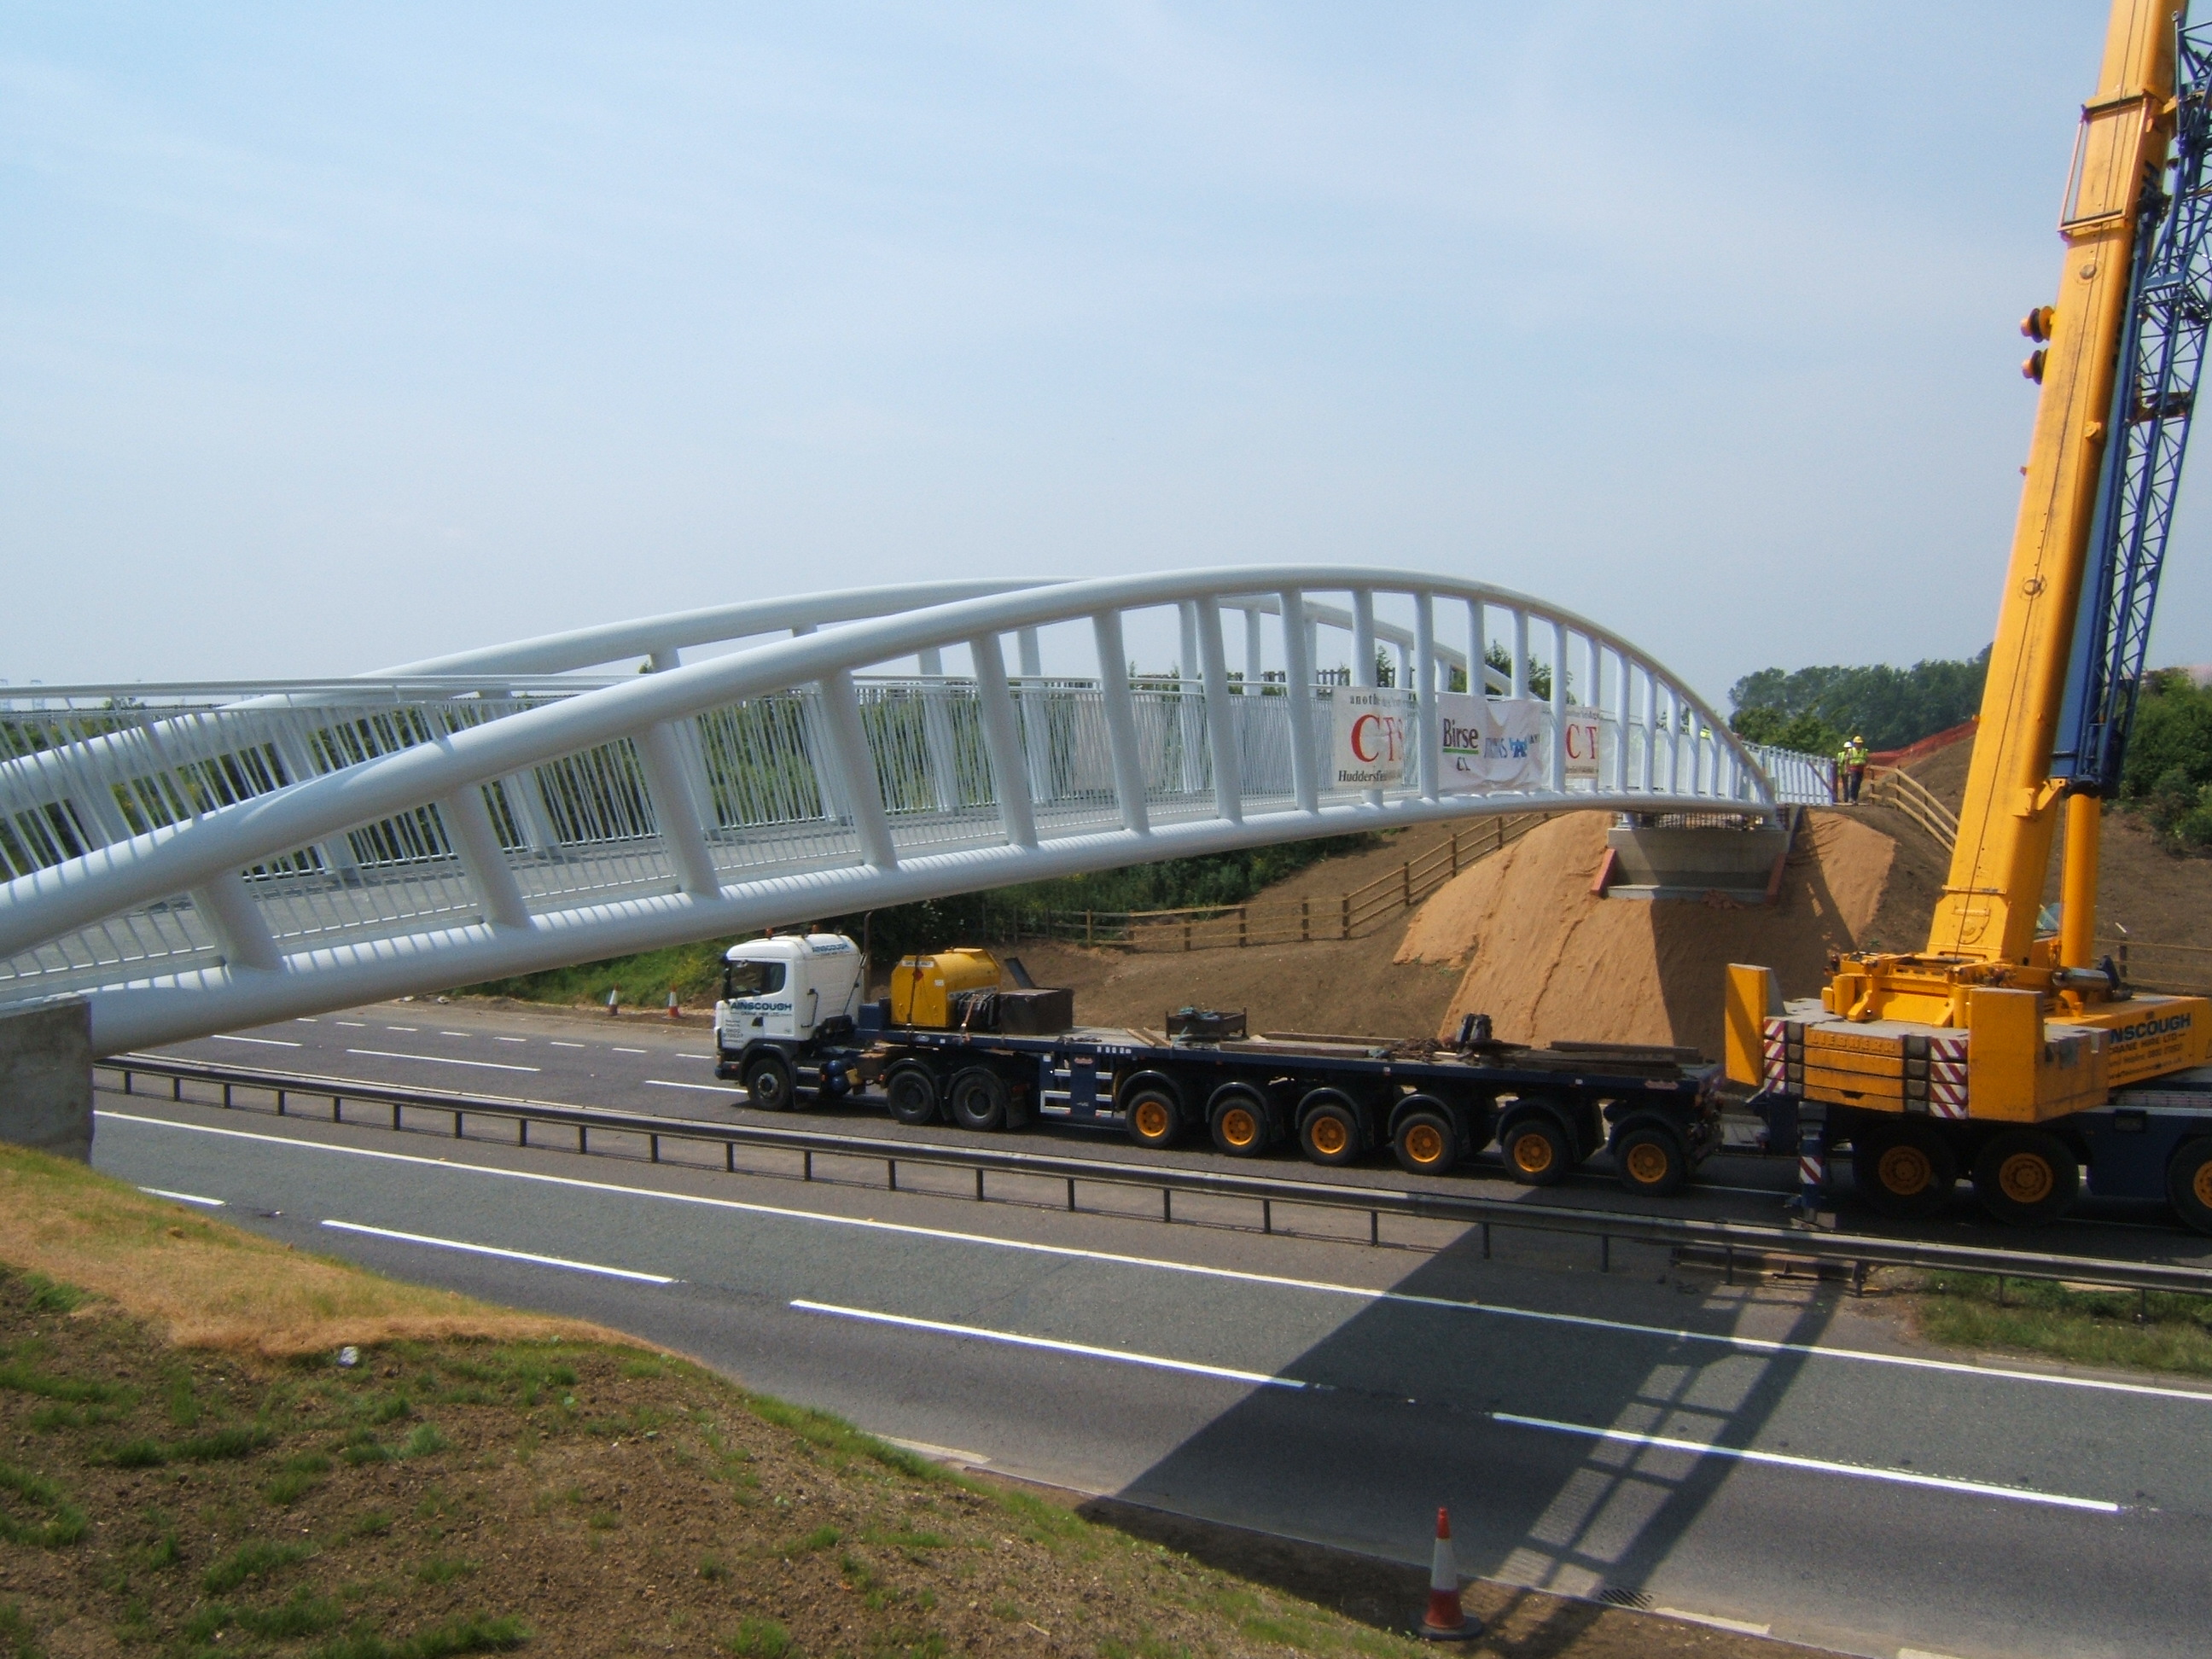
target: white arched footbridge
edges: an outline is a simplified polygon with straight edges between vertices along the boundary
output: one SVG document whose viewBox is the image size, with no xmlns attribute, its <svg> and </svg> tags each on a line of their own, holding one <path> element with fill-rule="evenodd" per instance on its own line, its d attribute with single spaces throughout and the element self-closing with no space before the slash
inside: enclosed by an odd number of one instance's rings
<svg viewBox="0 0 2212 1659">
<path fill-rule="evenodd" d="M 815 595 L 644 618 L 319 683 L 38 688 L 0 702 L 0 1006 L 83 995 L 100 1053 L 612 955 L 1021 880 L 1363 829 L 1549 807 L 1756 814 L 1829 796 L 1819 762 L 1741 744 L 1714 713 L 1648 654 L 1599 625 L 1522 594 L 1442 576 L 1365 568 L 1279 566 L 1048 584 L 967 581 Z M 1540 757 L 1510 792 L 1451 793 L 1437 774 L 1437 695 L 1495 645 L 1511 664 L 1482 674 L 1493 696 L 1522 697 L 1549 672 L 1549 705 L 1528 710 Z M 1337 787 L 1330 766 L 1337 701 L 1380 680 L 1410 689 L 1411 766 L 1390 787 Z M 1166 672 L 1132 676 L 1127 640 L 1171 629 L 1181 654 Z M 1602 728 L 1595 768 L 1568 760 L 1567 732 Z"/>
</svg>

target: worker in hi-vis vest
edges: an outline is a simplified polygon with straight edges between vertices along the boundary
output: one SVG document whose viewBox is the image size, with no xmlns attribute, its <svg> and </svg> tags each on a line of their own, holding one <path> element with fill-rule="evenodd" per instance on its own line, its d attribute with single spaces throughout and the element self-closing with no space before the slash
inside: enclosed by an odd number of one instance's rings
<svg viewBox="0 0 2212 1659">
<path fill-rule="evenodd" d="M 1837 756 L 1838 798 L 1844 804 L 1856 804 L 1859 799 L 1869 752 L 1863 735 L 1854 734 L 1840 749 Z"/>
</svg>

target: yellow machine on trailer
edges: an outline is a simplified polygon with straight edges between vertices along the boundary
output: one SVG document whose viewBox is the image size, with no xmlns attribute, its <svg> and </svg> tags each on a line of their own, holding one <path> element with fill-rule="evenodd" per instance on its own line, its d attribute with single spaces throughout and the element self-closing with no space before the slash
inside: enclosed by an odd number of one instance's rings
<svg viewBox="0 0 2212 1659">
<path fill-rule="evenodd" d="M 2172 0 L 2114 0 L 2096 95 L 2084 108 L 2059 231 L 2067 246 L 2058 294 L 2021 325 L 2037 348 L 2023 368 L 2042 387 L 1957 844 L 1924 951 L 1841 957 L 1819 999 L 1783 1004 L 1771 969 L 1735 966 L 1728 983 L 1728 1076 L 1758 1088 L 1778 1145 L 1823 1116 L 1830 1145 L 1850 1141 L 1861 1193 L 1888 1213 L 1925 1213 L 1968 1171 L 1983 1206 L 2011 1222 L 2047 1220 L 2073 1202 L 2084 1164 L 2100 1195 L 2166 1197 L 2190 1224 L 2212 1232 L 2212 1001 L 2130 992 L 2094 947 L 2100 808 L 2116 789 L 2205 340 L 2212 217 L 2203 181 L 2212 44 L 2197 38 Z M 2061 812 L 2067 828 L 2059 927 L 2054 936 L 2038 933 L 2045 880 Z"/>
</svg>

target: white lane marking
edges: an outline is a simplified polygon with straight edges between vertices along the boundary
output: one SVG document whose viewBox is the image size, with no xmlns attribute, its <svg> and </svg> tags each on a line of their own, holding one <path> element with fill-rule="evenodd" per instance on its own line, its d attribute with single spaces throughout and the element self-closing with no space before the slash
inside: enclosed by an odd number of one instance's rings
<svg viewBox="0 0 2212 1659">
<path fill-rule="evenodd" d="M 1427 1308 L 1726 1347 L 1738 1352 L 1873 1364 L 1996 1381 L 2007 1381 L 2212 1405 L 2212 1389 L 2191 1389 L 1954 1362 L 1814 1344 L 1786 1342 L 1389 1291 L 902 1224 L 479 1164 L 161 1119 L 101 1109 L 95 1116 L 154 1127 L 568 1188 L 910 1237 L 933 1237 L 983 1247 L 1352 1297 L 1366 1302 Z"/>
<path fill-rule="evenodd" d="M 225 1200 L 169 1190 L 142 1186 L 137 1189 L 143 1193 L 186 1204 L 207 1207 L 227 1207 Z"/>
<path fill-rule="evenodd" d="M 474 1035 L 468 1032 L 452 1030 L 441 1030 L 437 1034 L 444 1036 L 463 1038 L 467 1038 Z"/>
<path fill-rule="evenodd" d="M 702 1084 L 680 1081 L 647 1079 L 643 1080 L 648 1086 L 661 1086 L 712 1092 L 726 1095 L 740 1092 L 734 1085 Z"/>
<path fill-rule="evenodd" d="M 681 1060 L 713 1060 L 717 1057 L 714 1054 L 703 1054 L 678 1053 L 674 1057 Z"/>
<path fill-rule="evenodd" d="M 366 1029 L 366 1023 L 342 1019 L 333 1021 L 337 1025 L 356 1029 Z"/>
<path fill-rule="evenodd" d="M 401 1052 L 350 1048 L 344 1051 L 349 1054 L 472 1067 L 537 1073 L 540 1069 L 536 1066 L 481 1061 L 449 1057 L 423 1055 Z"/>
<path fill-rule="evenodd" d="M 495 1040 L 503 1042 L 518 1044 L 526 1043 L 528 1040 L 523 1037 L 500 1036 L 495 1037 Z"/>
<path fill-rule="evenodd" d="M 618 1047 L 613 1048 L 613 1052 L 629 1054 L 641 1055 L 647 1054 L 647 1050 L 642 1048 Z"/>
<path fill-rule="evenodd" d="M 320 1224 L 325 1228 L 461 1252 L 485 1255 L 635 1281 L 664 1285 L 678 1282 L 673 1278 L 581 1261 L 326 1218 Z"/>
<path fill-rule="evenodd" d="M 574 1049 L 580 1049 L 587 1046 L 581 1043 L 558 1040 L 549 1040 L 551 1046 Z"/>
<path fill-rule="evenodd" d="M 1958 1659 L 1955 1656 L 1914 1648 L 1900 1648 L 1897 1653 L 1896 1659 Z"/>
<path fill-rule="evenodd" d="M 1133 1352 L 798 1299 L 787 1304 L 796 1310 L 866 1322 L 880 1323 L 1021 1347 L 1048 1351 L 1261 1386 L 1308 1391 L 1318 1386 L 1297 1379 Z"/>
<path fill-rule="evenodd" d="M 214 1035 L 214 1040 L 265 1046 L 276 1046 L 299 1049 L 303 1045 L 298 1041 L 273 1039 L 238 1035 L 217 1033 Z"/>
<path fill-rule="evenodd" d="M 392 1031 L 413 1033 L 416 1031 L 419 1028 L 392 1025 L 388 1025 L 383 1029 Z"/>
<path fill-rule="evenodd" d="M 1655 1607 L 1650 1610 L 1655 1613 L 1737 1633 L 1763 1638 L 1771 1634 L 1771 1625 L 1735 1620 L 1717 1615 L 1668 1607 Z"/>
<path fill-rule="evenodd" d="M 978 1467 L 988 1465 L 991 1460 L 984 1455 L 930 1443 L 888 1436 L 877 1436 L 879 1440 L 912 1452 L 931 1461 L 958 1466 Z"/>
<path fill-rule="evenodd" d="M 1502 1412 L 1485 1413 L 1499 1424 L 1650 1448 L 1889 1483 L 1941 1490 L 2108 1515 L 2120 1514 L 2123 1505 L 2109 1501 L 2038 1492 L 2034 1490 L 1872 1466 L 1864 1466 L 1548 1419 Z"/>
<path fill-rule="evenodd" d="M 314 1017 L 295 1017 L 295 1023 L 316 1024 L 320 1022 Z"/>
</svg>

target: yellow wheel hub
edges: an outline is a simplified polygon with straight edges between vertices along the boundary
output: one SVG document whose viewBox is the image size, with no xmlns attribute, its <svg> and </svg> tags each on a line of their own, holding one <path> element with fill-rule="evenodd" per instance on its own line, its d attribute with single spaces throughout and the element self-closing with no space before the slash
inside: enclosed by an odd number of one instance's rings
<svg viewBox="0 0 2212 1659">
<path fill-rule="evenodd" d="M 1902 1199 L 1917 1196 L 1928 1189 L 1934 1182 L 1934 1169 L 1924 1149 L 1906 1144 L 1889 1147 L 1881 1153 L 1876 1165 L 1878 1181 L 1884 1190 Z"/>
<path fill-rule="evenodd" d="M 1142 1136 L 1150 1140 L 1163 1138 L 1168 1131 L 1170 1121 L 1166 1107 L 1158 1100 L 1148 1098 L 1139 1103 L 1135 1110 L 1136 1127 Z"/>
<path fill-rule="evenodd" d="M 1407 1132 L 1404 1145 L 1408 1157 L 1413 1162 L 1424 1165 L 1431 1165 L 1440 1162 L 1444 1153 L 1444 1137 L 1434 1126 L 1425 1123 L 1418 1123 Z"/>
<path fill-rule="evenodd" d="M 2051 1194 L 2056 1184 L 2056 1176 L 2048 1162 L 2039 1154 L 2021 1152 L 2004 1159 L 1998 1171 L 1998 1185 L 2007 1198 L 2017 1204 L 2033 1206 L 2040 1203 Z"/>
<path fill-rule="evenodd" d="M 1554 1160 L 1553 1150 L 1547 1138 L 1541 1133 L 1531 1132 L 1522 1135 L 1516 1139 L 1513 1149 L 1514 1162 L 1521 1170 L 1530 1175 L 1540 1174 L 1551 1167 Z"/>
<path fill-rule="evenodd" d="M 1221 1138 L 1230 1146 L 1241 1148 L 1252 1145 L 1258 1136 L 1258 1124 L 1254 1115 L 1249 1109 L 1240 1107 L 1232 1107 L 1224 1112 L 1220 1119 Z"/>
<path fill-rule="evenodd" d="M 1344 1125 L 1335 1118 L 1325 1115 L 1315 1119 L 1310 1132 L 1310 1142 L 1314 1149 L 1322 1154 L 1333 1156 L 1342 1152 L 1349 1145 L 1349 1136 Z"/>
<path fill-rule="evenodd" d="M 1670 1168 L 1670 1160 L 1663 1149 L 1647 1141 L 1632 1147 L 1626 1161 L 1628 1171 L 1632 1179 L 1641 1185 L 1654 1185 L 1664 1180 Z"/>
<path fill-rule="evenodd" d="M 2212 1160 L 2208 1160 L 2197 1168 L 2192 1182 L 2192 1191 L 2198 1203 L 2209 1209 L 2212 1209 Z"/>
</svg>

